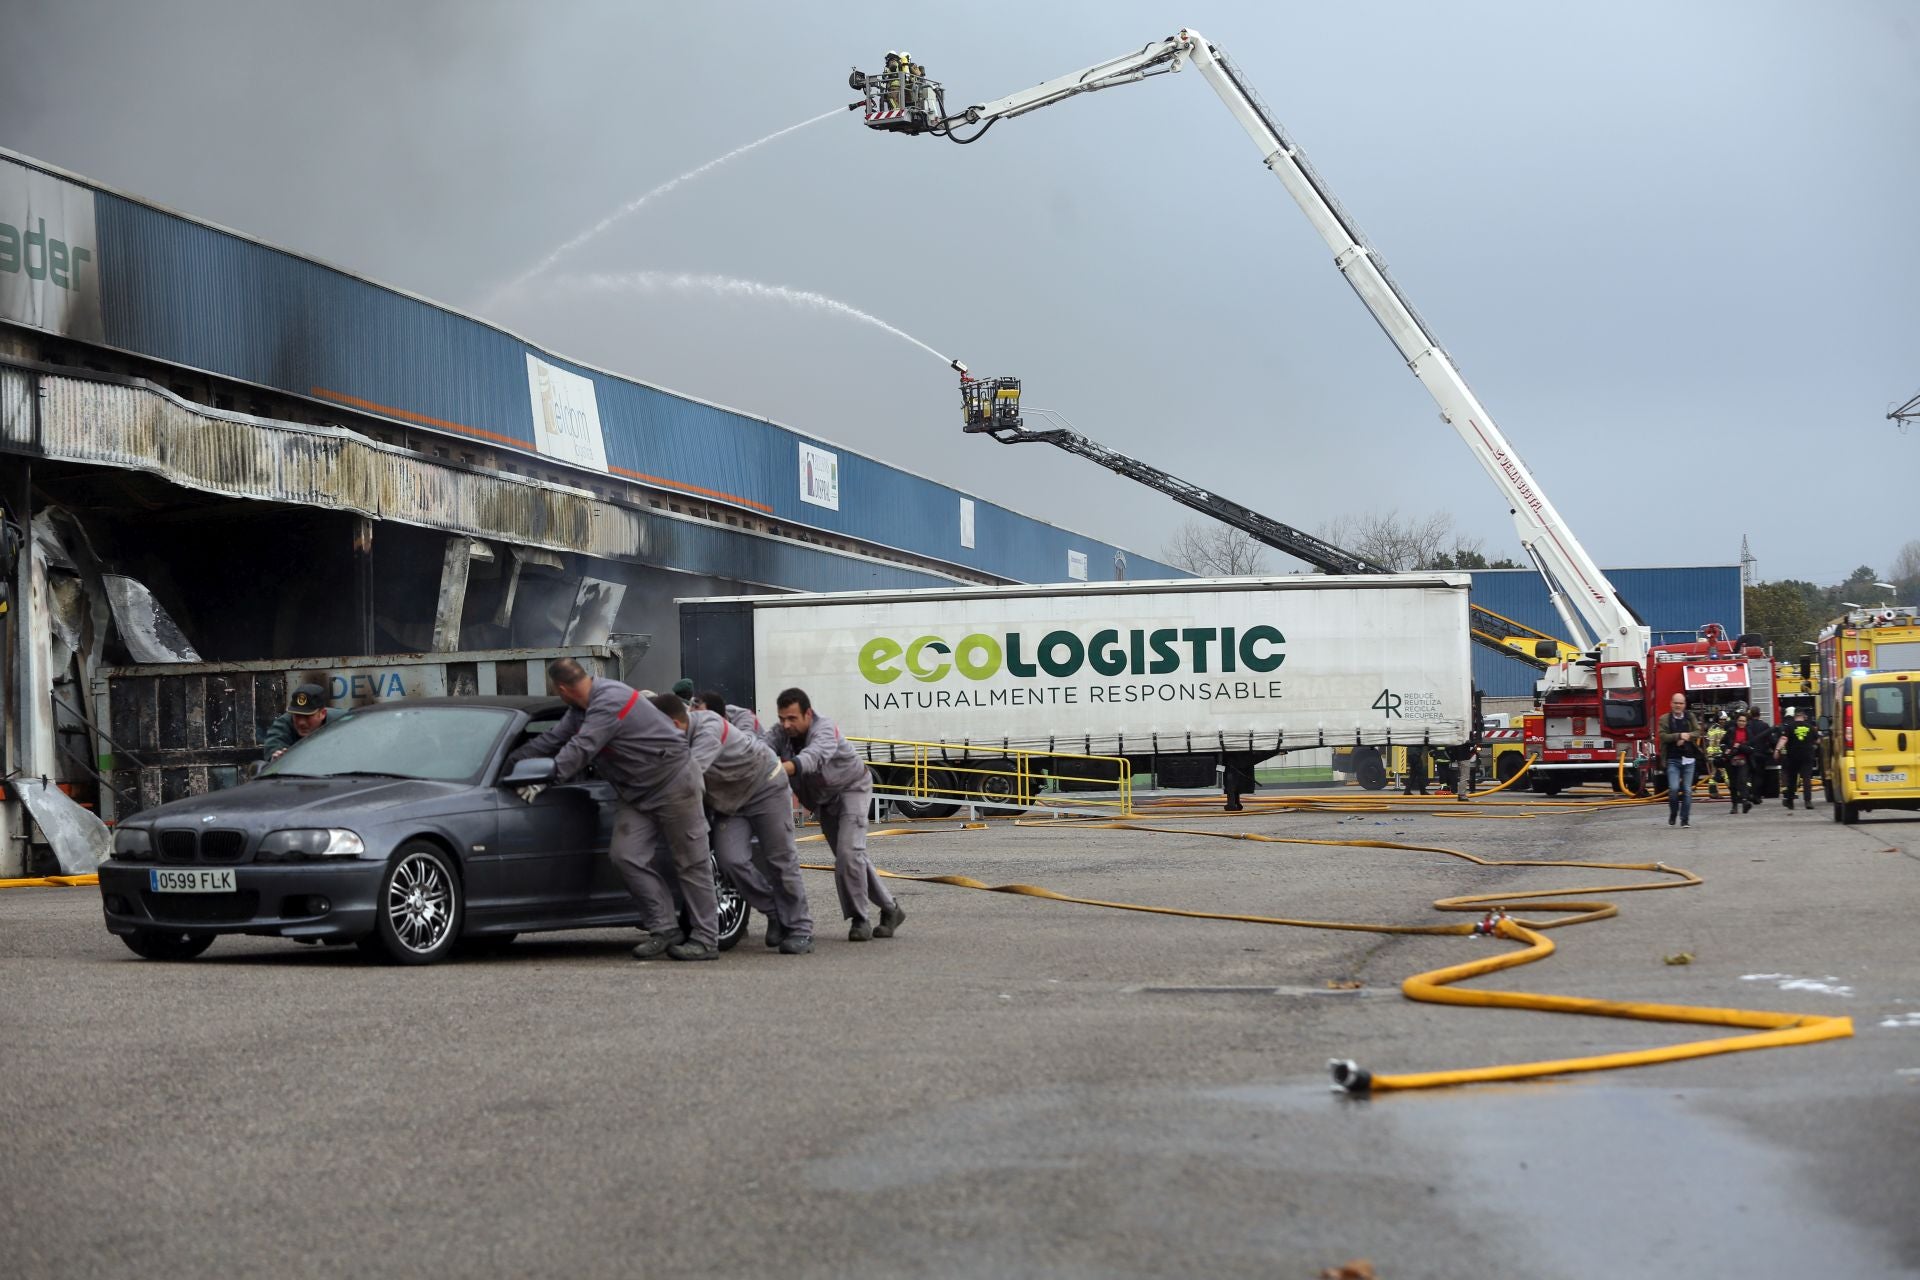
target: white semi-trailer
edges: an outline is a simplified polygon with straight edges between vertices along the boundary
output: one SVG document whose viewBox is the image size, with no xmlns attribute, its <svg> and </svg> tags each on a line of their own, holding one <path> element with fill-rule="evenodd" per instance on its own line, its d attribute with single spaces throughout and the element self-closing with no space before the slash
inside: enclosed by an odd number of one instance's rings
<svg viewBox="0 0 1920 1280">
<path fill-rule="evenodd" d="M 1241 578 L 692 599 L 679 601 L 684 674 L 772 722 L 778 692 L 798 686 L 851 737 L 1121 756 L 1165 786 L 1212 786 L 1223 770 L 1230 803 L 1253 786 L 1253 766 L 1283 752 L 1332 746 L 1461 745 L 1473 732 L 1467 576 L 1453 572 L 1378 576 Z M 970 768 L 992 768 L 994 759 L 975 750 L 965 756 Z M 889 749 L 873 746 L 869 756 L 884 763 Z"/>
</svg>

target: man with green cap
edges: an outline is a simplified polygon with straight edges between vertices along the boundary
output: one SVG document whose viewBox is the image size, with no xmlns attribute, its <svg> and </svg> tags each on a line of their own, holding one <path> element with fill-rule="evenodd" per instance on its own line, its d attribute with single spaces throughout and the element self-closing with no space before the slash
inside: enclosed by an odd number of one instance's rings
<svg viewBox="0 0 1920 1280">
<path fill-rule="evenodd" d="M 272 722 L 262 739 L 263 757 L 266 761 L 276 760 L 298 741 L 318 732 L 332 722 L 324 687 L 314 683 L 303 683 L 293 690 L 286 710 Z"/>
<path fill-rule="evenodd" d="M 684 677 L 674 683 L 670 691 L 684 702 L 689 702 L 695 697 L 695 683 L 689 678 Z"/>
</svg>

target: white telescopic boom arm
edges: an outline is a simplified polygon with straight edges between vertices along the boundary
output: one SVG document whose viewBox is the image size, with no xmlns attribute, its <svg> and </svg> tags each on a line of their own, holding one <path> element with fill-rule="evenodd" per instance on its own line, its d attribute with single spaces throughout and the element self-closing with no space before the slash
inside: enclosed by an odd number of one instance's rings
<svg viewBox="0 0 1920 1280">
<path fill-rule="evenodd" d="M 1195 31 L 1187 30 L 1117 59 L 968 110 L 964 116 L 973 123 L 1021 114 L 1074 95 L 1180 69 L 1182 57 L 1190 58 L 1262 152 L 1264 163 L 1280 180 L 1330 248 L 1339 269 L 1508 502 L 1520 540 L 1542 576 L 1570 638 L 1580 649 L 1600 649 L 1602 658 L 1641 661 L 1650 650 L 1650 630 L 1638 621 L 1559 515 L 1438 342 L 1430 334 L 1293 145 L 1288 142 L 1218 51 Z"/>
</svg>

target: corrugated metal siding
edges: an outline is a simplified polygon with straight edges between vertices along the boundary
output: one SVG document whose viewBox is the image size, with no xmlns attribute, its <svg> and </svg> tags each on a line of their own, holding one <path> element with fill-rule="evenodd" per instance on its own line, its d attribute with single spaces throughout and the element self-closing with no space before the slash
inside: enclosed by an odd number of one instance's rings
<svg viewBox="0 0 1920 1280">
<path fill-rule="evenodd" d="M 0 368 L 0 441 L 15 447 L 25 447 L 31 444 L 32 425 L 31 410 L 31 383 L 27 374 L 16 369 Z"/>
<path fill-rule="evenodd" d="M 1111 578 L 1115 547 L 976 498 L 976 547 L 960 545 L 959 491 L 781 426 L 577 365 L 480 322 L 320 264 L 102 191 L 95 196 L 107 341 L 113 347 L 292 393 L 383 410 L 410 424 L 532 448 L 533 428 L 525 359 L 528 353 L 594 381 L 610 467 L 698 492 L 720 491 L 782 519 L 1023 581 L 1064 581 L 1069 551 L 1083 552 L 1093 579 Z M 833 450 L 840 462 L 840 509 L 834 512 L 799 499 L 799 443 Z M 1165 564 L 1128 552 L 1130 578 L 1185 576 Z"/>
<path fill-rule="evenodd" d="M 1700 625 L 1718 621 L 1734 635 L 1744 628 L 1744 601 L 1738 565 L 1693 567 L 1605 569 L 1612 584 L 1652 629 L 1655 643 L 1691 639 Z M 1537 572 L 1526 570 L 1474 570 L 1470 599 L 1475 603 L 1555 636 L 1564 631 Z M 1489 696 L 1524 696 L 1532 693 L 1538 676 L 1530 667 L 1476 646 L 1473 659 L 1475 684 Z"/>
</svg>

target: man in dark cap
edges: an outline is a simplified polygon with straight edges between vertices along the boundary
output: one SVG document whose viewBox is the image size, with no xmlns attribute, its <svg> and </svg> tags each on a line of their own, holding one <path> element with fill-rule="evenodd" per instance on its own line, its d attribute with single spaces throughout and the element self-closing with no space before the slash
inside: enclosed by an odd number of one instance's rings
<svg viewBox="0 0 1920 1280">
<path fill-rule="evenodd" d="M 691 679 L 684 677 L 674 683 L 671 689 L 673 695 L 680 698 L 684 702 L 691 702 L 695 696 L 695 685 Z"/>
<path fill-rule="evenodd" d="M 262 739 L 263 756 L 266 761 L 276 760 L 298 741 L 318 732 L 331 722 L 326 693 L 320 684 L 302 683 L 293 690 L 286 710 L 272 722 Z"/>
<path fill-rule="evenodd" d="M 717 903 L 701 777 L 693 761 L 685 734 L 641 692 L 613 678 L 590 675 L 575 659 L 561 657 L 548 665 L 547 678 L 569 709 L 556 726 L 509 756 L 506 767 L 524 758 L 554 758 L 556 782 L 565 782 L 592 765 L 598 777 L 611 784 L 619 800 L 608 854 L 638 904 L 648 936 L 632 950 L 636 960 L 665 955 L 678 961 L 717 959 Z M 654 863 L 655 846 L 663 846 L 687 909 L 690 927 L 684 935 L 678 923 L 673 892 Z"/>
</svg>

